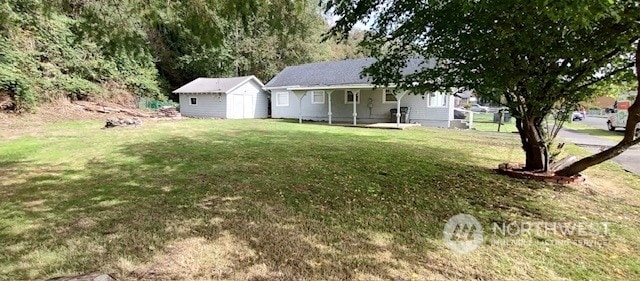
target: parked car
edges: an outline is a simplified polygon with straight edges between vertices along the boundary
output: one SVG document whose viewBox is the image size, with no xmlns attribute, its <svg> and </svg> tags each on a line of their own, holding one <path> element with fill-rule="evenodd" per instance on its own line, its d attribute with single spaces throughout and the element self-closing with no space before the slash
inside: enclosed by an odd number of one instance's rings
<svg viewBox="0 0 640 281">
<path fill-rule="evenodd" d="M 574 111 L 572 114 L 572 121 L 583 121 L 584 119 L 584 114 L 578 111 Z"/>
<path fill-rule="evenodd" d="M 489 112 L 489 107 L 480 105 L 478 104 L 473 104 L 470 109 L 471 111 L 476 112 Z"/>
<path fill-rule="evenodd" d="M 463 111 L 458 109 L 454 109 L 454 119 L 466 119 L 466 113 Z"/>
</svg>

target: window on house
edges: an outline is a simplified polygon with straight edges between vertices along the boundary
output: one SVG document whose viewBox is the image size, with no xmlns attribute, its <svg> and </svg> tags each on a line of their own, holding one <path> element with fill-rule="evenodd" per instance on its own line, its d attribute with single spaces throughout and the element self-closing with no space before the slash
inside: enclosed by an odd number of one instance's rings
<svg viewBox="0 0 640 281">
<path fill-rule="evenodd" d="M 447 100 L 446 95 L 438 92 L 433 92 L 435 93 L 431 93 L 427 94 L 429 98 L 429 101 L 428 106 L 431 107 L 446 107 L 447 105 Z"/>
<path fill-rule="evenodd" d="M 277 92 L 276 95 L 276 106 L 289 106 L 289 93 L 287 92 Z"/>
<path fill-rule="evenodd" d="M 197 105 L 197 98 L 195 97 L 191 97 L 190 100 L 190 104 L 193 105 Z"/>
<path fill-rule="evenodd" d="M 324 91 L 311 91 L 311 103 L 314 104 L 324 104 L 325 102 L 325 96 Z"/>
<path fill-rule="evenodd" d="M 353 104 L 354 102 L 354 96 L 355 98 L 356 105 L 360 103 L 360 97 L 359 92 L 349 91 L 345 91 L 345 103 L 348 104 Z"/>
<path fill-rule="evenodd" d="M 396 103 L 397 101 L 397 99 L 395 95 L 395 90 L 387 89 L 386 88 L 383 92 L 383 103 Z"/>
</svg>

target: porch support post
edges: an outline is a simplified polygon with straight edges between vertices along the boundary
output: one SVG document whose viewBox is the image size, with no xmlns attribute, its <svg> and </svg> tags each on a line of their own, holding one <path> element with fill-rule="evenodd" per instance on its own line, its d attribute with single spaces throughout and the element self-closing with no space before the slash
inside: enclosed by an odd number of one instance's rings
<svg viewBox="0 0 640 281">
<path fill-rule="evenodd" d="M 306 94 L 307 93 L 306 91 L 294 90 L 294 94 L 298 97 L 299 103 L 299 124 L 302 124 L 302 100 Z"/>
<path fill-rule="evenodd" d="M 332 123 L 332 105 L 331 98 L 333 90 L 326 90 L 325 93 L 327 94 L 328 102 L 328 124 L 331 125 Z"/>
<path fill-rule="evenodd" d="M 401 110 L 400 112 L 401 104 L 401 99 L 407 92 L 408 91 L 403 91 L 399 93 L 396 93 L 394 90 L 394 96 L 396 97 L 397 103 L 397 109 L 396 118 L 397 128 L 400 128 Z"/>
<path fill-rule="evenodd" d="M 353 95 L 353 125 L 357 125 L 357 102 L 359 99 L 359 91 L 351 91 Z"/>
</svg>

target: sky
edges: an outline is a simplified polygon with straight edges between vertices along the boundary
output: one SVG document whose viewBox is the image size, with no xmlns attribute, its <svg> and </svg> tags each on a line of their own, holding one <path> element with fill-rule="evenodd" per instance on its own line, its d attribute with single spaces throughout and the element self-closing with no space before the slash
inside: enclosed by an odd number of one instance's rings
<svg viewBox="0 0 640 281">
<path fill-rule="evenodd" d="M 354 29 L 365 30 L 370 30 L 372 22 L 366 24 L 361 21 L 359 21 L 354 25 Z M 325 17 L 327 21 L 331 26 L 335 25 L 335 22 L 340 19 L 340 17 L 335 15 L 325 15 Z"/>
</svg>

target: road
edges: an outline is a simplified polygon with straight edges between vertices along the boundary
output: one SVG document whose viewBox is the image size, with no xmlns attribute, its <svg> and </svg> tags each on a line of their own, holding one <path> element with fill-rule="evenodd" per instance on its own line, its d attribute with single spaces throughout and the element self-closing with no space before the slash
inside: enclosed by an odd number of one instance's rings
<svg viewBox="0 0 640 281">
<path fill-rule="evenodd" d="M 574 130 L 568 129 L 564 129 L 559 133 L 559 137 L 572 142 L 594 153 L 600 152 L 600 151 L 616 144 L 614 141 Z M 627 171 L 640 175 L 640 149 L 636 146 L 611 160 L 621 165 Z M 598 129 L 607 130 L 606 119 L 604 118 L 592 117 L 588 117 L 584 120 L 578 122 Z M 620 132 L 621 136 L 624 133 Z"/>
<path fill-rule="evenodd" d="M 607 118 L 601 117 L 588 117 L 582 121 L 576 121 L 576 123 L 580 123 L 594 128 L 600 129 L 607 130 Z M 620 135 L 622 136 L 624 132 L 620 131 Z"/>
</svg>

